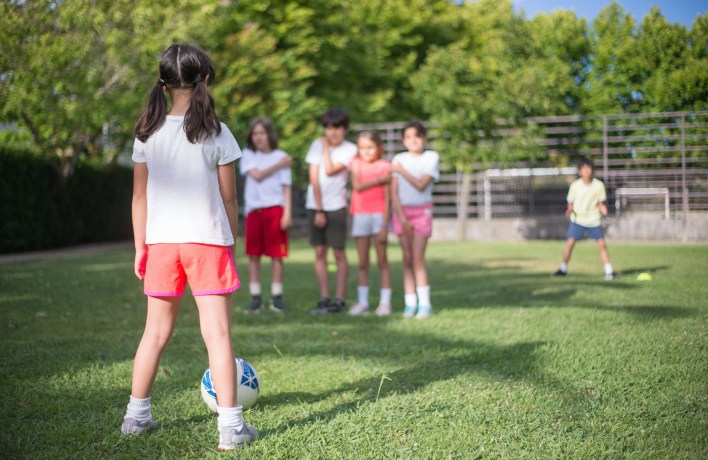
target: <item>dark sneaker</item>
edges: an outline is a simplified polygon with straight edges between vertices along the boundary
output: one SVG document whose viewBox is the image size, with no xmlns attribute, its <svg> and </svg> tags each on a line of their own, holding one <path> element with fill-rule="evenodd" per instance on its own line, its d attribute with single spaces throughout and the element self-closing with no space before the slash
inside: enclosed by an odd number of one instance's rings
<svg viewBox="0 0 708 460">
<path fill-rule="evenodd" d="M 605 274 L 605 280 L 612 280 L 617 278 L 618 276 L 619 275 L 615 272 L 611 272 L 613 273 Z"/>
<path fill-rule="evenodd" d="M 253 442 L 254 439 L 258 437 L 258 432 L 255 428 L 244 423 L 241 431 L 237 431 L 235 427 L 226 427 L 219 429 L 219 440 L 218 451 L 224 451 L 231 450 L 235 448 L 242 447 Z"/>
<path fill-rule="evenodd" d="M 261 312 L 262 302 L 261 297 L 259 296 L 252 296 L 251 302 L 250 302 L 243 311 L 247 314 L 257 314 Z"/>
<path fill-rule="evenodd" d="M 552 275 L 555 276 L 566 276 L 567 274 L 567 272 L 565 272 L 559 269 Z"/>
<path fill-rule="evenodd" d="M 331 313 L 338 313 L 344 311 L 346 308 L 345 303 L 343 300 L 339 299 L 335 299 L 334 301 L 329 304 L 328 312 Z"/>
<path fill-rule="evenodd" d="M 310 310 L 310 314 L 315 315 L 325 314 L 329 312 L 330 302 L 331 301 L 327 298 L 322 298 L 318 303 L 316 307 Z"/>
<path fill-rule="evenodd" d="M 154 420 L 140 421 L 136 420 L 132 418 L 125 418 L 122 424 L 121 429 L 121 435 L 125 435 L 140 434 L 144 432 L 155 430 L 159 426 Z"/>
<path fill-rule="evenodd" d="M 287 306 L 284 302 L 282 296 L 278 295 L 279 296 L 273 296 L 271 299 L 270 306 L 270 310 L 279 313 L 283 313 L 287 311 Z"/>
</svg>

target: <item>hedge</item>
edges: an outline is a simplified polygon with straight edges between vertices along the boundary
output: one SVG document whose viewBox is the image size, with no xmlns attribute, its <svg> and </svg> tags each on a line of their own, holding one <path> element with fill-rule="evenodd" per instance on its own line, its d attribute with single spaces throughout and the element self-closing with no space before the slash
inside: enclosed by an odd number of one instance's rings
<svg viewBox="0 0 708 460">
<path fill-rule="evenodd" d="M 0 146 L 0 253 L 7 253 L 46 249 L 93 242 L 126 240 L 132 237 L 131 213 L 132 169 L 115 165 L 108 166 L 88 160 L 79 163 L 73 175 L 63 182 L 58 174 L 54 161 L 28 152 Z"/>
</svg>

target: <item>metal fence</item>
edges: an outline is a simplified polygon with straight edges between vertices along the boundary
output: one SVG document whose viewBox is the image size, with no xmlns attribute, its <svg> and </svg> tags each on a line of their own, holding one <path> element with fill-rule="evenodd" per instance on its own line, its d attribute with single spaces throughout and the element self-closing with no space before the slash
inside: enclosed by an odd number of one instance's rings
<svg viewBox="0 0 708 460">
<path fill-rule="evenodd" d="M 526 123 L 535 125 L 543 136 L 534 140 L 545 152 L 544 161 L 486 168 L 478 164 L 470 164 L 468 170 L 478 171 L 468 174 L 444 164 L 440 180 L 434 187 L 435 215 L 439 217 L 463 217 L 489 219 L 497 217 L 524 217 L 562 213 L 565 208 L 565 197 L 570 183 L 577 178 L 574 163 L 580 155 L 591 158 L 596 166 L 596 176 L 605 182 L 611 212 L 643 211 L 656 212 L 668 218 L 685 218 L 690 211 L 708 211 L 708 111 L 603 115 L 594 117 L 570 116 L 529 118 Z M 387 159 L 404 149 L 401 143 L 401 130 L 405 122 L 361 124 L 353 126 L 353 133 L 363 130 L 377 130 L 383 139 Z M 519 128 L 501 125 L 493 136 L 499 138 L 519 133 Z M 428 137 L 433 146 L 440 133 L 433 125 Z"/>
</svg>

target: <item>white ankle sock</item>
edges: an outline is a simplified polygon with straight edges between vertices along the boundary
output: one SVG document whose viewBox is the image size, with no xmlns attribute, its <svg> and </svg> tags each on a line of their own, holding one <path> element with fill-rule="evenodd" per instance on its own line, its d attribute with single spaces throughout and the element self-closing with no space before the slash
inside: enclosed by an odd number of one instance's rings
<svg viewBox="0 0 708 460">
<path fill-rule="evenodd" d="M 243 427 L 242 410 L 242 405 L 238 405 L 234 407 L 228 408 L 217 406 L 218 418 L 217 424 L 219 429 L 227 427 L 235 427 L 237 431 L 241 431 Z"/>
<path fill-rule="evenodd" d="M 358 304 L 363 305 L 368 307 L 369 303 L 368 304 L 369 287 L 367 286 L 358 286 L 357 290 L 358 294 Z"/>
<path fill-rule="evenodd" d="M 261 287 L 260 283 L 249 283 L 249 289 L 251 296 L 260 296 L 261 294 Z"/>
<path fill-rule="evenodd" d="M 283 294 L 283 283 L 272 283 L 271 286 L 271 292 L 272 296 L 279 296 Z"/>
<path fill-rule="evenodd" d="M 143 399 L 139 398 L 136 398 L 131 395 L 130 397 L 130 401 L 127 407 L 125 418 L 131 418 L 140 422 L 152 420 L 151 407 L 151 398 L 149 397 Z"/>
<path fill-rule="evenodd" d="M 391 301 L 391 295 L 392 291 L 391 288 L 382 288 L 380 291 L 380 304 L 386 304 L 390 305 Z"/>
<path fill-rule="evenodd" d="M 417 305 L 417 295 L 414 293 L 406 293 L 404 296 L 404 300 L 406 308 L 407 307 L 411 307 L 415 308 Z"/>
<path fill-rule="evenodd" d="M 418 305 L 422 307 L 431 307 L 430 296 L 430 285 L 426 286 L 416 288 L 418 299 Z"/>
<path fill-rule="evenodd" d="M 613 273 L 613 269 L 611 263 L 606 263 L 608 264 L 604 264 L 604 270 L 606 275 L 612 274 Z"/>
<path fill-rule="evenodd" d="M 560 266 L 560 270 L 564 273 L 568 272 L 567 271 L 567 264 L 564 262 L 562 262 Z"/>
</svg>

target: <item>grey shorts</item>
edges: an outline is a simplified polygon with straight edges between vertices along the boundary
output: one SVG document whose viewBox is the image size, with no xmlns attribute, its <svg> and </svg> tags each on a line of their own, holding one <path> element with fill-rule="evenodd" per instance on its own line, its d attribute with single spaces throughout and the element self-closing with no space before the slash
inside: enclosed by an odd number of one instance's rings
<svg viewBox="0 0 708 460">
<path fill-rule="evenodd" d="M 352 217 L 352 237 L 363 237 L 376 235 L 380 232 L 384 225 L 384 215 L 380 213 L 369 213 L 365 214 L 354 214 Z"/>
<path fill-rule="evenodd" d="M 347 228 L 347 209 L 343 208 L 335 211 L 325 211 L 327 223 L 325 228 L 319 228 L 314 225 L 314 221 L 316 213 L 314 210 L 308 210 L 308 219 L 310 230 L 310 244 L 314 246 L 326 246 L 341 250 L 345 247 Z"/>
</svg>

